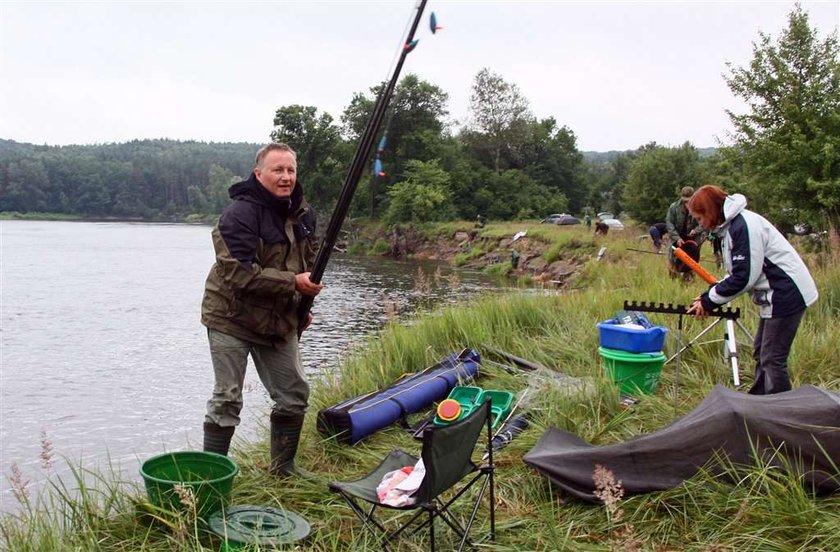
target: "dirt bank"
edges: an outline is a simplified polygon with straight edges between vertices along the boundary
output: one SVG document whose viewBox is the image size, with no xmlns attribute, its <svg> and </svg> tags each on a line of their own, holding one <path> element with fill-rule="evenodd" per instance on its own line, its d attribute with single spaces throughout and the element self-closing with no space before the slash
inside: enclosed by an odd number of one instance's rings
<svg viewBox="0 0 840 552">
<path fill-rule="evenodd" d="M 584 228 L 574 229 L 535 224 L 516 224 L 508 223 L 471 229 L 467 224 L 445 224 L 419 227 L 411 226 L 376 231 L 376 239 L 368 233 L 368 241 L 373 244 L 366 252 L 394 258 L 411 258 L 444 261 L 455 266 L 480 270 L 528 282 L 541 282 L 558 286 L 568 285 L 581 270 L 582 266 L 596 255 L 599 246 L 593 235 Z"/>
</svg>

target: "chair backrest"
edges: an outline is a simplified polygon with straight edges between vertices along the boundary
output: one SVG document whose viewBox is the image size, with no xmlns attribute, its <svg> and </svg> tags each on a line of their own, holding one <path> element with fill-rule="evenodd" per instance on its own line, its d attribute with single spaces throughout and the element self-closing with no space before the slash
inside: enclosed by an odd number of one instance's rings
<svg viewBox="0 0 840 552">
<path fill-rule="evenodd" d="M 423 435 L 422 457 L 426 471 L 426 475 L 415 496 L 418 503 L 428 502 L 454 485 L 476 468 L 470 458 L 483 429 L 487 428 L 489 446 L 490 430 L 491 402 L 489 398 L 481 406 L 477 408 L 464 419 L 448 426 L 434 427 L 427 429 Z"/>
</svg>

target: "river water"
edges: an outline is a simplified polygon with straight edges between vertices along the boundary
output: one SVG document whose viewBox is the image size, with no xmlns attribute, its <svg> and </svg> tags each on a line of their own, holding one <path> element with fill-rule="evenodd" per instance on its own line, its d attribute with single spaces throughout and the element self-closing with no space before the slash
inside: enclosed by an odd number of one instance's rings
<svg viewBox="0 0 840 552">
<path fill-rule="evenodd" d="M 0 221 L 0 511 L 16 509 L 13 487 L 25 486 L 32 495 L 47 477 L 68 478 L 70 464 L 101 471 L 109 466 L 137 480 L 137 467 L 145 459 L 161 452 L 201 447 L 204 406 L 213 386 L 205 328 L 199 322 L 203 283 L 213 258 L 209 227 L 171 224 Z M 324 277 L 325 288 L 314 303 L 315 321 L 302 340 L 302 354 L 306 370 L 313 378 L 334 368 L 342 356 L 366 334 L 379 329 L 390 316 L 406 317 L 420 307 L 455 301 L 496 285 L 481 274 L 429 263 L 392 262 L 376 257 L 351 257 L 335 254 Z M 236 438 L 255 438 L 270 405 L 252 365 L 246 376 L 244 418 Z"/>
</svg>

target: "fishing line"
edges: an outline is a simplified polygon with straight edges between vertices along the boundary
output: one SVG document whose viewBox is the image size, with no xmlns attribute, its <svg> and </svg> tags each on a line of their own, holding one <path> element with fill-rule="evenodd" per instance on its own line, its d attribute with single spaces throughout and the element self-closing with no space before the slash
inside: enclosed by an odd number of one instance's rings
<svg viewBox="0 0 840 552">
<path fill-rule="evenodd" d="M 392 61 L 385 78 L 380 81 L 380 83 L 384 83 L 388 81 L 388 77 L 392 74 L 401 54 L 406 42 L 405 38 L 408 36 L 409 31 L 414 19 L 414 12 L 412 12 L 406 20 L 406 22 L 402 32 L 400 35 L 400 40 L 395 49 L 394 50 L 394 56 L 392 57 Z M 419 9 L 420 3 L 416 2 L 414 7 L 415 11 Z"/>
<path fill-rule="evenodd" d="M 406 43 L 406 38 L 415 17 L 414 10 L 407 19 L 396 48 L 394 50 L 394 54 L 386 72 L 385 78 L 381 79 L 375 86 L 382 86 L 383 90 L 391 75 L 392 75 L 401 55 Z M 419 9 L 420 3 L 419 1 L 415 3 L 415 10 Z M 374 104 L 378 95 L 378 94 L 374 99 Z"/>
<path fill-rule="evenodd" d="M 406 44 L 406 38 L 414 19 L 413 12 L 407 19 L 401 35 L 401 39 L 394 50 L 394 53 L 385 78 L 379 81 L 379 86 L 385 86 L 389 76 L 392 74 Z M 393 107 L 389 106 L 386 110 L 386 118 L 382 125 L 383 135 L 387 135 L 393 117 L 394 111 Z M 419 9 L 420 3 L 419 1 L 415 3 L 415 10 Z M 378 155 L 373 156 L 378 158 Z"/>
</svg>

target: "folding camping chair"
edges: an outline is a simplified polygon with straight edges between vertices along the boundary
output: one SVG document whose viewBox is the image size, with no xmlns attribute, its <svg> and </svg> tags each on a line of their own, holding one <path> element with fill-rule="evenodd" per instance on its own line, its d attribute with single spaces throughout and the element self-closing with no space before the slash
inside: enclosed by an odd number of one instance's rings
<svg viewBox="0 0 840 552">
<path fill-rule="evenodd" d="M 393 450 L 379 465 L 376 469 L 361 479 L 349 482 L 332 482 L 328 484 L 330 490 L 339 494 L 386 551 L 390 551 L 388 544 L 415 523 L 424 512 L 429 516 L 413 529 L 412 533 L 416 533 L 428 525 L 431 550 L 435 550 L 434 522 L 439 516 L 461 539 L 458 551 L 462 551 L 467 544 L 472 545 L 469 534 L 485 491 L 489 488 L 490 516 L 490 539 L 495 539 L 494 478 L 494 468 L 491 443 L 492 439 L 490 403 L 489 399 L 463 419 L 448 426 L 432 426 L 424 430 L 421 456 L 426 470 L 425 476 L 414 496 L 416 501 L 410 505 L 396 507 L 381 503 L 378 498 L 376 488 L 386 473 L 417 463 L 417 458 L 400 450 Z M 483 482 L 473 505 L 469 519 L 464 526 L 449 507 L 479 480 Z M 405 523 L 390 532 L 374 515 L 378 507 L 400 510 L 417 510 Z M 478 466 L 471 461 L 472 454 L 484 426 L 487 433 L 487 463 Z M 469 476 L 473 476 L 445 502 L 441 495 Z M 358 500 L 371 504 L 368 512 Z"/>
</svg>

